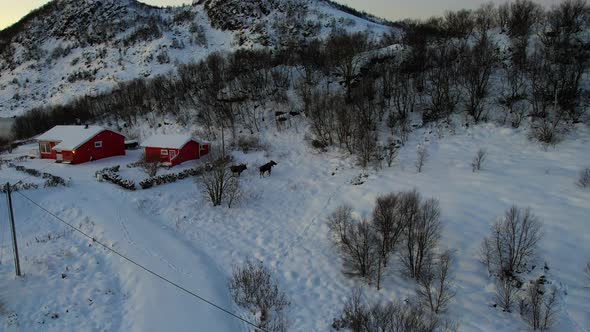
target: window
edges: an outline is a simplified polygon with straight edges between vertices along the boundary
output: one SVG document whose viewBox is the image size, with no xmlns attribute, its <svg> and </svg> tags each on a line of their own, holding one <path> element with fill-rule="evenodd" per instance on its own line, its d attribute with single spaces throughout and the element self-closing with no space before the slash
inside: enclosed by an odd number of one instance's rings
<svg viewBox="0 0 590 332">
<path fill-rule="evenodd" d="M 96 141 L 94 144 L 95 148 L 101 148 L 103 146 L 103 142 L 101 141 Z"/>
<path fill-rule="evenodd" d="M 168 155 L 168 150 L 166 150 L 162 149 L 161 151 L 161 155 Z"/>
<path fill-rule="evenodd" d="M 51 147 L 49 142 L 41 142 L 40 145 L 40 152 L 43 154 L 50 154 L 51 152 Z"/>
</svg>

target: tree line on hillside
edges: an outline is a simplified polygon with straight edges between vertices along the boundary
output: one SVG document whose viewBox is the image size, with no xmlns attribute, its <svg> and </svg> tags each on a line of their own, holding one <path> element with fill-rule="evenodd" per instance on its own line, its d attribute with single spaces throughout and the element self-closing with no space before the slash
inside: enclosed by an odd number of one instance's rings
<svg viewBox="0 0 590 332">
<path fill-rule="evenodd" d="M 154 125 L 162 115 L 173 115 L 181 124 L 199 123 L 213 139 L 223 127 L 234 137 L 242 130 L 252 133 L 259 131 L 263 123 L 272 119 L 269 109 L 302 111 L 309 120 L 313 145 L 317 147 L 337 145 L 358 156 L 362 165 L 381 159 L 391 144 L 380 146 L 377 142 L 403 142 L 411 128 L 410 113 L 420 114 L 423 123 L 446 121 L 454 114 L 465 114 L 466 124 L 492 120 L 518 128 L 526 119 L 530 124 L 532 136 L 544 143 L 554 144 L 562 132 L 583 119 L 590 102 L 590 93 L 583 82 L 590 58 L 590 44 L 583 40 L 580 33 L 589 27 L 589 6 L 582 0 L 567 0 L 547 11 L 530 0 L 520 0 L 497 7 L 488 4 L 475 11 L 462 10 L 424 21 L 405 21 L 406 33 L 390 35 L 375 41 L 364 33 L 349 33 L 335 26 L 327 39 L 316 39 L 300 44 L 289 44 L 261 50 L 241 50 L 231 53 L 214 53 L 198 63 L 177 66 L 175 74 L 123 83 L 111 92 L 94 97 L 86 96 L 65 105 L 36 108 L 16 120 L 14 128 L 17 138 L 31 137 L 57 124 L 98 121 L 118 126 L 133 126 L 142 120 Z M 380 137 L 377 129 L 382 124 L 390 128 L 389 138 Z M 509 46 L 498 45 L 497 30 L 509 40 Z M 397 49 L 383 47 L 398 44 Z"/>
</svg>

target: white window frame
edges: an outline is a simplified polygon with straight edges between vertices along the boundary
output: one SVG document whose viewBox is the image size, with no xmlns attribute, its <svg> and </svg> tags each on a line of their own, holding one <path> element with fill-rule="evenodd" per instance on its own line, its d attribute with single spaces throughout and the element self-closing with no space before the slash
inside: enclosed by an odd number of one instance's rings
<svg viewBox="0 0 590 332">
<path fill-rule="evenodd" d="M 103 146 L 103 141 L 95 141 L 94 144 L 95 148 L 102 148 Z"/>
<path fill-rule="evenodd" d="M 168 156 L 168 150 L 166 149 L 161 149 L 161 155 L 164 156 Z"/>
<path fill-rule="evenodd" d="M 52 152 L 51 144 L 48 142 L 40 142 L 40 147 L 39 147 L 41 155 L 42 154 L 51 154 Z"/>
</svg>

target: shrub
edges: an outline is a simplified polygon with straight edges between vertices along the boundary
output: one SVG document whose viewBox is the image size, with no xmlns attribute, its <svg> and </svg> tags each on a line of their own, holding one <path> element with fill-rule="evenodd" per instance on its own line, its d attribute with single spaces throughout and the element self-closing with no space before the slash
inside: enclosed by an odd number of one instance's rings
<svg viewBox="0 0 590 332">
<path fill-rule="evenodd" d="M 182 171 L 178 173 L 168 174 L 161 175 L 147 178 L 141 181 L 139 184 L 142 189 L 147 189 L 156 186 L 164 184 L 171 183 L 193 176 L 200 176 L 203 172 L 203 167 L 196 167 L 198 168 L 193 168 Z"/>
<path fill-rule="evenodd" d="M 60 185 L 64 186 L 68 186 L 69 182 L 58 176 L 55 176 L 51 174 L 47 173 L 43 173 L 43 178 L 46 179 L 44 186 L 47 187 L 56 187 Z"/>
<path fill-rule="evenodd" d="M 34 183 L 27 183 L 19 182 L 15 184 L 10 186 L 10 189 L 12 192 L 24 190 L 38 189 L 38 185 Z M 5 185 L 1 185 L 0 188 L 0 192 L 2 193 L 6 193 L 7 191 L 7 186 Z"/>
<path fill-rule="evenodd" d="M 333 321 L 332 327 L 337 331 L 348 329 L 354 332 L 398 331 L 427 332 L 441 331 L 445 330 L 450 331 L 451 324 L 425 311 L 418 305 L 401 303 L 396 301 L 384 304 L 378 304 L 368 305 L 363 300 L 362 292 L 356 288 L 345 304 L 341 316 Z"/>
<path fill-rule="evenodd" d="M 486 150 L 482 149 L 479 149 L 472 161 L 472 170 L 473 172 L 480 171 L 483 163 L 486 158 L 487 154 Z"/>
<path fill-rule="evenodd" d="M 95 173 L 95 177 L 100 181 L 107 181 L 117 185 L 125 189 L 133 191 L 137 189 L 134 182 L 130 180 L 126 180 L 121 177 L 118 173 L 120 169 L 120 165 L 118 165 L 113 167 L 107 168 L 100 170 Z"/>
<path fill-rule="evenodd" d="M 376 235 L 369 223 L 365 221 L 360 222 L 355 220 L 352 216 L 352 207 L 344 205 L 337 208 L 328 218 L 328 225 L 335 245 L 339 248 L 344 261 L 344 273 L 353 276 L 358 276 L 366 279 L 370 282 L 375 272 L 379 266 L 380 261 L 379 249 L 377 243 Z"/>
<path fill-rule="evenodd" d="M 215 166 L 211 171 L 202 173 L 201 178 L 202 191 L 206 198 L 215 206 L 219 206 L 226 203 L 230 209 L 232 205 L 239 198 L 240 190 L 238 178 L 233 176 L 230 170 L 224 165 L 219 166 Z"/>
<path fill-rule="evenodd" d="M 558 311 L 558 301 L 557 290 L 553 287 L 549 290 L 547 290 L 544 284 L 545 279 L 543 277 L 530 282 L 526 289 L 524 298 L 522 300 L 520 314 L 533 330 L 539 330 L 546 331 L 553 325 Z"/>
<path fill-rule="evenodd" d="M 502 278 L 512 279 L 515 273 L 519 273 L 523 271 L 528 263 L 535 257 L 538 245 L 542 237 L 541 223 L 530 209 L 521 209 L 516 206 L 513 206 L 507 210 L 503 218 L 496 221 L 492 227 L 491 234 L 489 237 L 485 238 L 482 247 L 482 258 L 487 265 L 489 272 Z"/>
<path fill-rule="evenodd" d="M 261 262 L 257 263 L 248 260 L 241 266 L 234 267 L 232 277 L 229 282 L 229 290 L 236 304 L 253 313 L 256 318 L 258 327 L 268 331 L 285 331 L 287 328 L 287 321 L 284 315 L 284 312 L 290 304 L 286 294 L 280 290 L 277 282 L 273 277 L 270 272 Z"/>
<path fill-rule="evenodd" d="M 586 168 L 580 172 L 578 182 L 577 180 L 577 185 L 582 188 L 585 188 L 590 187 L 590 168 Z"/>
<path fill-rule="evenodd" d="M 417 149 L 417 159 L 415 163 L 416 169 L 418 173 L 421 173 L 424 165 L 429 156 L 427 148 L 424 146 L 419 146 Z"/>
<path fill-rule="evenodd" d="M 496 284 L 496 302 L 498 306 L 503 309 L 504 312 L 511 312 L 513 305 L 517 298 L 518 289 L 515 285 L 515 281 L 507 278 L 502 279 L 497 279 Z"/>
<path fill-rule="evenodd" d="M 256 136 L 250 135 L 252 136 L 240 136 L 234 141 L 233 146 L 235 149 L 245 152 L 243 153 L 248 153 L 252 151 L 256 151 L 265 150 L 266 146 L 260 142 L 259 138 Z"/>
</svg>

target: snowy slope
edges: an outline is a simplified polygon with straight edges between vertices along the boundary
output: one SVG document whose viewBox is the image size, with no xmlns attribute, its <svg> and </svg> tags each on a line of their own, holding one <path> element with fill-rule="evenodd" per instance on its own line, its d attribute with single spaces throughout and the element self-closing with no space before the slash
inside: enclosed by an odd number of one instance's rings
<svg viewBox="0 0 590 332">
<path fill-rule="evenodd" d="M 590 164 L 590 128 L 582 124 L 558 147 L 547 150 L 527 139 L 525 131 L 503 128 L 490 124 L 457 129 L 454 135 L 443 129 L 421 129 L 414 132 L 391 169 L 363 171 L 356 167 L 354 161 L 336 151 L 320 154 L 309 148 L 303 141 L 305 124 L 302 120 L 295 129 L 280 132 L 267 128 L 261 138 L 269 144 L 269 151 L 248 154 L 234 153 L 236 162 L 246 162 L 250 168 L 239 178 L 246 197 L 236 209 L 213 208 L 202 198 L 199 185 L 190 179 L 137 192 L 125 192 L 107 183 L 98 183 L 92 176 L 98 168 L 137 160 L 139 152 L 79 166 L 56 165 L 44 160 L 28 160 L 24 165 L 72 178 L 72 188 L 26 191 L 32 198 L 69 221 L 89 220 L 94 223 L 93 234 L 140 262 L 188 288 L 246 317 L 248 313 L 233 306 L 225 285 L 233 266 L 249 258 L 261 259 L 275 274 L 293 303 L 287 312 L 291 331 L 329 331 L 353 286 L 364 284 L 342 275 L 342 261 L 329 239 L 325 217 L 342 202 L 351 204 L 359 216 L 370 215 L 377 195 L 416 188 L 426 197 L 434 197 L 440 200 L 444 230 L 441 245 L 456 251 L 455 271 L 457 294 L 447 314 L 460 322 L 462 331 L 514 331 L 528 329 L 517 313 L 507 314 L 493 307 L 494 286 L 479 258 L 480 244 L 494 220 L 513 204 L 531 207 L 543 223 L 544 233 L 538 267 L 529 277 L 540 276 L 545 261 L 550 268 L 546 275 L 559 288 L 562 305 L 554 331 L 587 331 L 590 326 L 590 293 L 581 270 L 590 255 L 590 227 L 588 223 L 590 192 L 574 185 L 578 171 Z M 73 234 L 54 245 L 84 251 L 64 261 L 57 261 L 55 271 L 62 271 L 64 265 L 92 261 L 88 257 L 100 259 L 102 268 L 94 267 L 100 278 L 86 278 L 73 295 L 53 299 L 49 310 L 60 311 L 60 318 L 50 322 L 62 325 L 63 309 L 82 300 L 75 295 L 108 286 L 117 296 L 111 301 L 117 305 L 100 310 L 86 310 L 83 315 L 67 321 L 68 329 L 81 330 L 90 323 L 101 324 L 113 312 L 123 312 L 108 330 L 192 330 L 225 331 L 247 330 L 245 326 L 97 248 L 89 248 Z M 43 233 L 40 228 L 26 225 L 36 221 L 54 234 L 64 231 L 60 225 L 15 195 L 20 237 L 31 238 Z M 382 291 L 366 288 L 369 299 L 404 299 L 413 296 L 415 285 L 394 269 L 386 275 Z M 15 302 L 4 300 L 5 311 L 18 313 L 21 326 L 37 327 L 28 317 L 45 303 L 42 298 Z M 12 283 L 33 284 L 35 280 L 56 278 L 51 270 L 39 270 L 28 264 L 23 268 L 29 277 Z M 489 155 L 481 173 L 471 173 L 470 161 L 479 148 L 486 148 Z M 416 147 L 420 144 L 428 146 L 430 156 L 422 174 L 415 171 Z M 5 241 L 2 247 L 4 258 L 0 270 L 2 280 L 9 280 L 12 272 L 9 243 Z M 260 179 L 254 167 L 271 159 L 279 162 L 271 177 Z M 26 248 L 42 262 L 56 259 L 43 251 L 43 246 L 36 244 Z M 20 179 L 23 175 L 5 167 L 0 173 L 1 181 Z M 140 170 L 124 168 L 123 177 L 138 179 L 144 176 Z M 362 185 L 350 184 L 360 173 L 367 173 Z M 2 316 L 3 324 L 9 324 L 9 318 Z M 14 155 L 26 153 L 26 146 Z M 192 167 L 195 162 L 180 167 Z M 14 325 L 4 325 L 15 331 Z"/>
<path fill-rule="evenodd" d="M 22 31 L 12 36 L 10 28 L 0 32 L 0 117 L 9 117 L 22 114 L 31 108 L 51 104 L 64 104 L 78 96 L 98 94 L 116 87 L 118 83 L 140 78 L 152 77 L 174 72 L 177 64 L 195 62 L 214 52 L 233 50 L 240 47 L 280 46 L 288 35 L 296 40 L 326 36 L 335 25 L 350 31 L 367 31 L 376 38 L 392 30 L 388 27 L 337 10 L 327 3 L 319 0 L 272 0 L 265 15 L 259 13 L 253 14 L 239 7 L 229 11 L 228 3 L 221 1 L 180 7 L 164 8 L 149 7 L 134 0 L 116 1 L 85 0 L 82 5 L 78 0 L 54 0 L 48 9 L 37 14 L 33 19 L 21 22 L 24 26 Z M 307 8 L 302 17 L 297 17 L 295 26 L 284 23 L 287 5 L 298 8 Z M 219 12 L 246 21 L 241 25 L 223 26 L 211 21 L 219 17 Z"/>
</svg>

